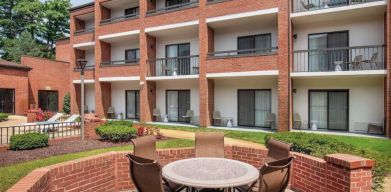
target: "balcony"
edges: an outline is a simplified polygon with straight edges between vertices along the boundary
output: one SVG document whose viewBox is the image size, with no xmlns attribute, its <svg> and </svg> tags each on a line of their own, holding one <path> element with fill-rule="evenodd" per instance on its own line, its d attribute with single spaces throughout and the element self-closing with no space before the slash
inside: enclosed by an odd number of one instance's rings
<svg viewBox="0 0 391 192">
<path fill-rule="evenodd" d="M 86 66 L 85 69 L 85 71 L 94 71 L 95 70 L 95 66 Z M 74 72 L 80 72 L 81 71 L 80 67 L 74 67 Z"/>
<path fill-rule="evenodd" d="M 166 13 L 171 12 L 188 8 L 190 8 L 198 6 L 198 0 L 191 0 L 188 2 L 179 4 L 168 6 L 158 7 L 157 5 L 157 8 L 152 10 L 147 11 L 146 15 L 153 15 L 162 13 Z"/>
<path fill-rule="evenodd" d="M 208 53 L 208 58 L 210 59 L 217 58 L 236 57 L 258 56 L 266 55 L 270 55 L 277 54 L 278 47 L 273 47 L 269 48 L 257 49 L 252 49 L 236 50 L 222 51 L 212 52 Z"/>
<path fill-rule="evenodd" d="M 94 27 L 90 27 L 92 28 L 81 29 L 74 32 L 74 35 L 80 35 L 94 32 L 95 30 L 95 28 Z"/>
<path fill-rule="evenodd" d="M 361 46 L 351 47 L 331 48 L 323 49 L 301 50 L 293 51 L 293 72 L 332 72 L 355 71 L 362 71 L 385 70 L 385 45 L 375 45 L 373 46 Z"/>
<path fill-rule="evenodd" d="M 114 17 L 106 19 L 102 19 L 100 23 L 101 25 L 104 24 L 108 24 L 116 22 L 118 22 L 130 19 L 135 19 L 139 18 L 139 13 L 135 13 L 133 14 L 123 15 L 116 17 Z"/>
<path fill-rule="evenodd" d="M 122 66 L 133 65 L 137 65 L 139 64 L 139 60 L 138 59 L 136 60 L 121 60 L 105 61 L 101 62 L 101 67 L 109 67 Z"/>
<path fill-rule="evenodd" d="M 151 77 L 177 76 L 196 75 L 200 74 L 199 73 L 199 57 L 198 55 L 194 55 L 192 56 L 175 57 L 171 58 L 161 58 L 154 60 L 148 60 L 148 76 Z"/>
<path fill-rule="evenodd" d="M 293 12 L 296 13 L 301 12 L 305 12 L 319 10 L 339 7 L 356 5 L 373 2 L 380 1 L 385 1 L 383 0 L 293 0 Z"/>
</svg>

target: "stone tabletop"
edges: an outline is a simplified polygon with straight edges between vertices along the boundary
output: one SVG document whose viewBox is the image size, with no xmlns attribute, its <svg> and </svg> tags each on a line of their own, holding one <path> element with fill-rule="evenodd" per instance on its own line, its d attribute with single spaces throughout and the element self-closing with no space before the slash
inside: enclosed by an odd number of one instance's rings
<svg viewBox="0 0 391 192">
<path fill-rule="evenodd" d="M 227 188 L 239 186 L 253 183 L 259 176 L 259 171 L 253 166 L 246 163 L 234 160 L 222 158 L 192 158 L 177 161 L 170 163 L 163 167 L 163 177 L 173 182 L 187 186 L 193 187 L 204 188 Z"/>
</svg>

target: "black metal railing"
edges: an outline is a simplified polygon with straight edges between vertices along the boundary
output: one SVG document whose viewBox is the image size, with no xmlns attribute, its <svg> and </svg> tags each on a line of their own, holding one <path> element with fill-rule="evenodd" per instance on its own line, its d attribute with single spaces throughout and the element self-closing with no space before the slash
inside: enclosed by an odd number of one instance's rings
<svg viewBox="0 0 391 192">
<path fill-rule="evenodd" d="M 346 6 L 359 4 L 371 2 L 380 1 L 385 1 L 383 0 L 292 0 L 293 2 L 293 6 L 292 11 L 295 13 L 300 12 L 304 12 L 318 10 L 332 8 Z"/>
<path fill-rule="evenodd" d="M 224 51 L 212 52 L 208 53 L 208 57 L 224 57 L 239 56 L 258 55 L 267 55 L 276 54 L 278 49 L 278 47 L 270 47 L 272 48 L 256 49 L 252 49 L 234 50 Z"/>
<path fill-rule="evenodd" d="M 316 72 L 339 71 L 369 70 L 378 70 L 385 69 L 384 61 L 385 59 L 385 45 L 375 45 L 373 46 L 361 46 L 351 47 L 331 48 L 323 49 L 301 50 L 293 51 L 293 72 Z"/>
<path fill-rule="evenodd" d="M 8 144 L 10 143 L 10 139 L 13 135 L 17 135 L 36 132 L 37 133 L 43 133 L 48 135 L 50 139 L 61 138 L 65 137 L 78 136 L 81 134 L 80 127 L 80 123 L 78 122 L 60 122 L 56 123 L 39 123 L 32 125 L 26 125 L 6 127 L 0 127 L 0 145 Z"/>
<path fill-rule="evenodd" d="M 121 15 L 123 16 L 114 17 L 106 19 L 102 19 L 100 23 L 102 24 L 106 24 L 109 23 L 123 20 L 132 18 L 134 19 L 139 17 L 139 13 L 133 13 L 135 14 Z"/>
<path fill-rule="evenodd" d="M 197 55 L 193 56 L 189 56 L 170 58 L 162 58 L 154 60 L 148 60 L 148 76 L 173 76 L 190 75 L 194 75 L 199 74 L 199 57 L 200 56 Z"/>
<path fill-rule="evenodd" d="M 137 60 L 121 60 L 105 61 L 101 62 L 101 66 L 105 67 L 107 66 L 111 66 L 126 65 L 135 65 L 139 63 L 139 59 L 135 59 Z"/>
<path fill-rule="evenodd" d="M 95 70 L 95 65 L 90 65 L 92 66 L 87 66 L 86 65 L 85 70 Z M 77 72 L 81 70 L 80 67 L 74 67 L 74 71 Z"/>
<path fill-rule="evenodd" d="M 88 33 L 94 32 L 96 30 L 94 29 L 96 28 L 92 27 L 90 28 L 89 28 L 78 30 L 74 32 L 74 35 L 78 35 Z"/>
<path fill-rule="evenodd" d="M 173 11 L 185 8 L 193 7 L 194 6 L 198 6 L 198 0 L 192 0 L 189 2 L 180 4 L 169 6 L 164 7 L 152 10 L 147 11 L 147 15 L 158 13 L 161 13 Z"/>
</svg>

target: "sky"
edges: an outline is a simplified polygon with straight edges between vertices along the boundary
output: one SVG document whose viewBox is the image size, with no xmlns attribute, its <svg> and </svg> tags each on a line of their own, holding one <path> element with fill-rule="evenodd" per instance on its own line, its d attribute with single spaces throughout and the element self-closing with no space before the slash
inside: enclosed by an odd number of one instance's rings
<svg viewBox="0 0 391 192">
<path fill-rule="evenodd" d="M 72 7 L 80 5 L 87 3 L 93 2 L 95 0 L 70 0 L 72 5 Z M 46 0 L 41 0 L 39 1 L 43 2 Z"/>
</svg>

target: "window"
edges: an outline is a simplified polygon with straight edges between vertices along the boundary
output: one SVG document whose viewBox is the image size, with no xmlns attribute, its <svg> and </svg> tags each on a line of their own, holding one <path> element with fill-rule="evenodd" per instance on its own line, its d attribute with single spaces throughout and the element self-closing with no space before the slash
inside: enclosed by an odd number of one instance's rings
<svg viewBox="0 0 391 192">
<path fill-rule="evenodd" d="M 129 50 L 125 50 L 125 58 L 126 62 L 130 62 L 133 63 L 138 62 L 140 56 L 139 49 L 127 49 Z"/>
<path fill-rule="evenodd" d="M 177 122 L 186 122 L 186 118 L 182 117 L 185 116 L 188 110 L 190 110 L 190 90 L 167 90 L 166 93 L 166 112 L 168 116 L 168 120 L 170 121 Z"/>
<path fill-rule="evenodd" d="M 126 96 L 126 118 L 129 119 L 139 119 L 139 113 L 140 109 L 139 102 L 140 101 L 139 92 L 138 90 L 129 90 L 125 92 Z"/>
<path fill-rule="evenodd" d="M 15 90 L 13 89 L 6 89 L 0 88 L 0 113 L 5 113 L 14 114 L 15 112 L 15 107 L 14 109 L 15 103 Z"/>
<path fill-rule="evenodd" d="M 135 7 L 131 8 L 125 9 L 125 16 L 131 15 L 134 16 L 132 15 L 137 15 L 139 12 L 139 7 Z"/>
<path fill-rule="evenodd" d="M 175 5 L 179 5 L 187 3 L 190 3 L 190 0 L 166 0 L 166 7 L 175 6 Z"/>
<path fill-rule="evenodd" d="M 334 61 L 343 61 L 344 65 L 342 67 L 343 70 L 346 70 L 349 66 L 346 64 L 349 60 L 349 49 L 342 49 L 334 50 L 331 48 L 345 48 L 349 47 L 349 36 L 348 31 L 342 31 L 340 32 L 333 32 L 313 34 L 308 34 L 308 46 L 309 50 L 317 49 L 319 51 L 311 51 L 308 54 L 308 65 L 309 71 L 335 71 L 334 66 L 335 68 Z M 329 49 L 326 51 L 321 49 Z"/>
<path fill-rule="evenodd" d="M 265 122 L 268 114 L 271 113 L 271 90 L 238 90 L 238 126 L 261 127 L 270 127 L 270 124 Z"/>
<path fill-rule="evenodd" d="M 165 68 L 170 69 L 166 71 L 168 72 L 175 73 L 178 75 L 189 75 L 191 71 L 190 60 L 190 43 L 185 43 L 181 44 L 178 44 L 166 45 L 166 56 L 167 60 Z M 164 74 L 167 75 L 171 75 L 169 74 Z"/>
<path fill-rule="evenodd" d="M 38 106 L 44 111 L 58 112 L 58 92 L 56 91 L 38 91 Z"/>
<path fill-rule="evenodd" d="M 271 52 L 271 33 L 267 34 L 264 34 L 247 36 L 239 37 L 238 38 L 238 50 L 252 50 L 250 51 L 238 51 L 238 54 L 260 53 L 267 52 Z"/>
<path fill-rule="evenodd" d="M 348 129 L 348 118 L 349 104 L 348 99 L 349 95 L 348 90 L 310 90 L 309 93 L 309 129 L 315 123 L 318 129 L 325 129 L 347 131 Z"/>
</svg>

